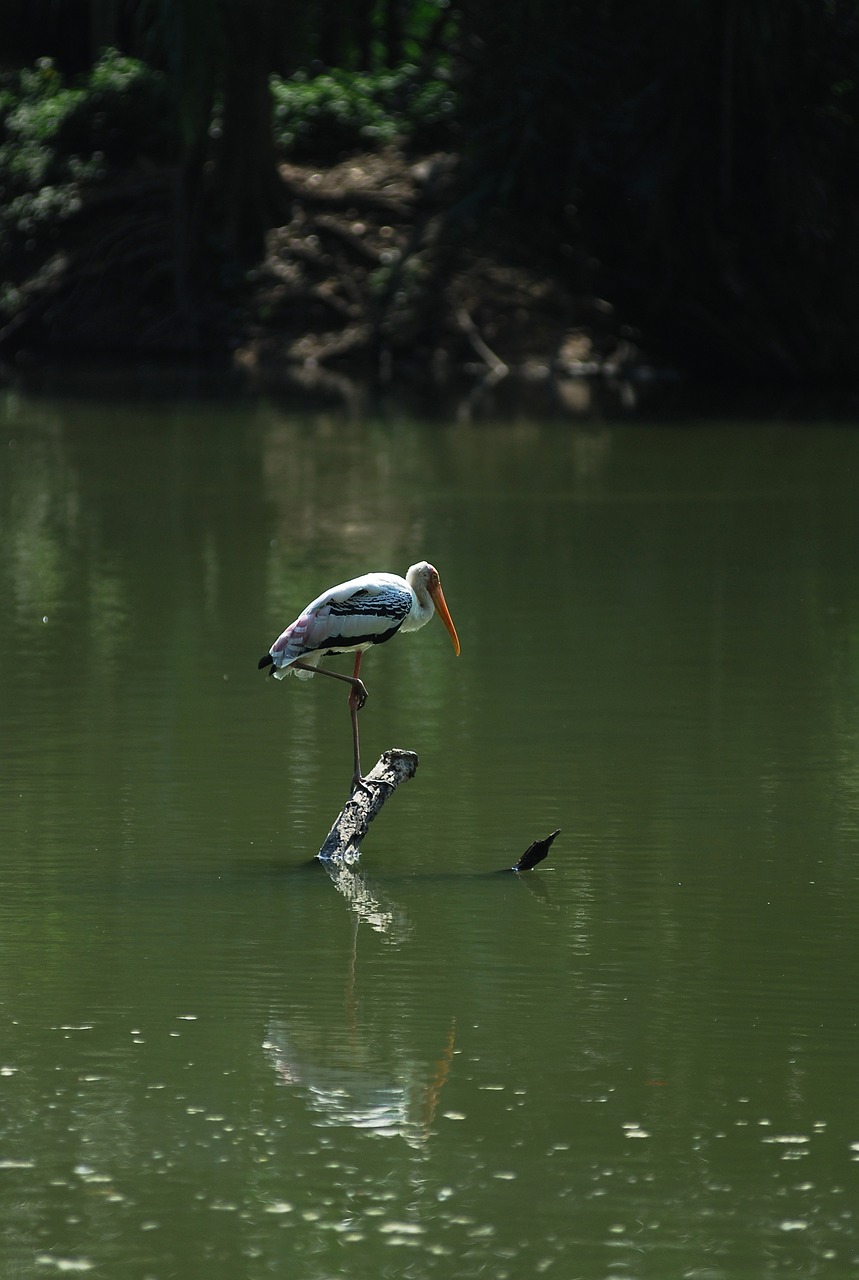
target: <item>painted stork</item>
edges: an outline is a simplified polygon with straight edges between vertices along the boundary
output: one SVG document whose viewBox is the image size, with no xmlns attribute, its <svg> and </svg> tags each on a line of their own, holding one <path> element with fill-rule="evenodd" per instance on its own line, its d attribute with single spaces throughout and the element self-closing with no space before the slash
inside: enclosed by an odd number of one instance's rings
<svg viewBox="0 0 859 1280">
<path fill-rule="evenodd" d="M 416 631 L 425 625 L 437 611 L 450 635 L 456 654 L 461 652 L 456 630 L 446 604 L 437 570 L 425 560 L 410 567 L 405 578 L 385 572 L 370 573 L 332 587 L 306 606 L 298 618 L 287 627 L 259 662 L 259 669 L 270 667 L 274 678 L 282 679 L 291 674 L 306 680 L 319 673 L 350 684 L 349 702 L 354 748 L 353 788 L 362 783 L 359 753 L 358 712 L 367 700 L 367 690 L 359 676 L 363 652 L 373 645 L 388 641 L 398 632 Z M 355 653 L 354 671 L 351 677 L 318 665 L 323 656 Z"/>
</svg>

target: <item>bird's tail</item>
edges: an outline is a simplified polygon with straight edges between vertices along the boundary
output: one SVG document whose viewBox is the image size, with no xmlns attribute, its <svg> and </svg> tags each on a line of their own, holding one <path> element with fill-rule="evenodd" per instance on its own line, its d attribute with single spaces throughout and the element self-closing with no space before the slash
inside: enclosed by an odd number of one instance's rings
<svg viewBox="0 0 859 1280">
<path fill-rule="evenodd" d="M 280 667 L 275 664 L 275 660 L 269 652 L 258 661 L 258 669 L 270 668 L 269 675 L 278 680 L 282 680 L 288 676 L 294 675 L 300 679 L 307 680 L 313 677 L 314 671 L 294 668 L 290 664 Z"/>
</svg>

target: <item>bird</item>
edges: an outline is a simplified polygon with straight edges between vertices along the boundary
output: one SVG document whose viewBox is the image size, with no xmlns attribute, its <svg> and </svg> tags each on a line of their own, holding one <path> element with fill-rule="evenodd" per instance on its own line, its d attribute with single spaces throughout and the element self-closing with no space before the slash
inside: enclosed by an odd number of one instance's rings
<svg viewBox="0 0 859 1280">
<path fill-rule="evenodd" d="M 316 674 L 327 675 L 350 685 L 349 701 L 354 751 L 352 790 L 365 783 L 360 766 L 358 714 L 369 696 L 359 675 L 363 653 L 372 646 L 386 642 L 399 632 L 415 631 L 423 627 L 437 612 L 448 631 L 457 657 L 461 651 L 460 642 L 443 593 L 438 571 L 425 560 L 410 566 L 404 578 L 388 572 L 372 572 L 331 587 L 306 606 L 298 617 L 285 629 L 259 661 L 258 669 L 271 668 L 270 673 L 276 680 L 291 675 L 307 680 Z M 352 677 L 319 665 L 322 657 L 354 652 L 355 658 Z"/>
</svg>

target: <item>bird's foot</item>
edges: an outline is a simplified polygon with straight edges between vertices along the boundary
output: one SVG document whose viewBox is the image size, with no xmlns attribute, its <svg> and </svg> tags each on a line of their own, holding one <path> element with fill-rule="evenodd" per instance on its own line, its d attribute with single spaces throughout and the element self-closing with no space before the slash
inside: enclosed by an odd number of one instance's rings
<svg viewBox="0 0 859 1280">
<path fill-rule="evenodd" d="M 357 789 L 362 789 L 368 793 L 373 798 L 375 793 L 370 789 L 373 787 L 389 787 L 392 791 L 396 788 L 394 784 L 384 779 L 371 778 L 363 776 L 357 772 L 353 777 L 350 792 L 350 799 Z"/>
<path fill-rule="evenodd" d="M 362 709 L 366 702 L 368 697 L 368 691 L 363 683 L 360 679 L 356 678 L 352 681 L 352 687 L 349 698 L 349 703 L 350 707 L 357 711 Z"/>
</svg>

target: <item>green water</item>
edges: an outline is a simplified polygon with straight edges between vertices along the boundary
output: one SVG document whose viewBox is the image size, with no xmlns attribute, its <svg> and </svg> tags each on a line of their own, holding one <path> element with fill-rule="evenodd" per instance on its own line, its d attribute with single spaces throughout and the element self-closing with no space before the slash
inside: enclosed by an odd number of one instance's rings
<svg viewBox="0 0 859 1280">
<path fill-rule="evenodd" d="M 726 1280 L 859 1274 L 859 427 L 766 423 L 430 423 L 298 415 L 270 403 L 31 397 L 0 397 L 0 1270 L 3 1280 L 86 1272 L 103 1280 L 388 1279 Z M 372 827 L 358 876 L 333 877 L 311 863 L 349 786 L 351 745 L 345 689 L 333 681 L 267 681 L 255 663 L 284 625 L 324 587 L 372 568 L 400 571 L 422 557 L 437 564 L 464 650 L 458 660 L 438 622 L 367 655 L 362 741 L 365 768 L 389 745 L 413 748 L 422 763 Z M 563 830 L 546 862 L 527 877 L 491 875 L 556 826 Z"/>
</svg>

